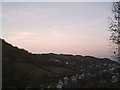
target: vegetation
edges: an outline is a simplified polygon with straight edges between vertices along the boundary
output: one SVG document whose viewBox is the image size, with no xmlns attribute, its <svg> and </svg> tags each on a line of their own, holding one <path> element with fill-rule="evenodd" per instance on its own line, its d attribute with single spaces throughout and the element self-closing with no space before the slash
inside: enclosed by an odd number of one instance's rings
<svg viewBox="0 0 120 90">
<path fill-rule="evenodd" d="M 109 28 L 111 32 L 110 40 L 114 43 L 112 44 L 115 44 L 115 52 L 114 50 L 115 57 L 117 57 L 119 64 L 120 62 L 120 1 L 116 2 L 114 2 L 113 5 L 113 10 L 112 8 L 113 14 L 113 18 L 111 18 L 110 27 Z"/>
<path fill-rule="evenodd" d="M 10 44 L 0 39 L 2 42 L 2 88 L 16 88 L 14 89 L 20 88 L 24 89 L 31 88 L 120 88 L 120 64 L 118 64 L 118 63 L 106 58 L 97 58 L 90 56 L 73 55 L 55 54 L 51 53 L 47 54 L 33 54 L 23 49 L 20 49 L 16 47 L 14 47 Z"/>
</svg>

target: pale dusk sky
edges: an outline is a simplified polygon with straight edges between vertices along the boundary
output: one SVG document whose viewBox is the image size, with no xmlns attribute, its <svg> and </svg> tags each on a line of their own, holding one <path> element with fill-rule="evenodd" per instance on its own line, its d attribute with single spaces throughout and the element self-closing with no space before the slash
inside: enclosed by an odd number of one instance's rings
<svg viewBox="0 0 120 90">
<path fill-rule="evenodd" d="M 108 18 L 111 14 L 111 2 L 55 2 L 25 2 L 12 2 L 5 2 L 3 3 L 2 4 L 2 38 L 6 40 L 8 42 L 14 45 L 27 50 L 30 52 L 35 53 L 57 53 L 81 55 L 89 55 L 97 57 L 110 57 L 111 55 L 111 49 L 109 41 L 110 32 L 108 30 Z"/>
</svg>

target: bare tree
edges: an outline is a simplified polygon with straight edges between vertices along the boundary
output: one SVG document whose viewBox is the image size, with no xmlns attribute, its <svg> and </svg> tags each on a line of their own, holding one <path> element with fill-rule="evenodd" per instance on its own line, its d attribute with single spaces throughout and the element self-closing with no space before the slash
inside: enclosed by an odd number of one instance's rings
<svg viewBox="0 0 120 90">
<path fill-rule="evenodd" d="M 115 56 L 120 64 L 120 1 L 117 2 L 113 2 L 113 6 L 112 10 L 113 14 L 113 18 L 111 18 L 110 27 L 109 28 L 111 32 L 110 40 L 113 42 L 114 45 L 115 43 L 116 47 L 115 46 L 116 50 L 114 52 Z"/>
</svg>

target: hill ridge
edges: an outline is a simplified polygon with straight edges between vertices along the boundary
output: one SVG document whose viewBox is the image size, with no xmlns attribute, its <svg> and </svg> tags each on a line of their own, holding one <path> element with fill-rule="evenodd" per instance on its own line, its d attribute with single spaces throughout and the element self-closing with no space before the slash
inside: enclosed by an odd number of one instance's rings
<svg viewBox="0 0 120 90">
<path fill-rule="evenodd" d="M 107 59 L 111 60 L 112 59 L 106 58 L 100 58 L 93 56 L 87 55 L 85 56 L 77 54 L 78 55 L 69 54 L 65 54 L 59 53 L 61 54 L 52 53 L 40 53 L 44 55 L 45 54 L 45 55 L 48 54 L 53 55 L 57 55 L 70 56 L 74 56 L 87 57 L 94 58 L 103 59 Z M 4 43 L 15 48 L 20 50 L 24 50 L 24 51 L 29 53 L 30 54 L 37 55 L 41 55 L 39 53 L 37 54 L 30 52 L 24 48 L 20 48 L 17 46 L 15 46 L 7 42 L 3 39 L 0 38 L 0 39 L 2 42 L 3 43 Z"/>
<path fill-rule="evenodd" d="M 106 58 L 98 58 L 90 56 L 72 55 L 56 54 L 52 53 L 46 54 L 33 54 L 23 49 L 19 49 L 18 47 L 13 47 L 12 44 L 7 43 L 5 40 L 2 40 L 2 79 L 2 87 L 5 88 L 31 88 L 55 88 L 62 84 L 62 87 L 65 88 L 97 88 L 95 87 L 102 88 L 100 87 L 104 88 L 107 87 L 118 88 L 120 83 L 120 64 L 118 64 L 118 63 Z"/>
</svg>

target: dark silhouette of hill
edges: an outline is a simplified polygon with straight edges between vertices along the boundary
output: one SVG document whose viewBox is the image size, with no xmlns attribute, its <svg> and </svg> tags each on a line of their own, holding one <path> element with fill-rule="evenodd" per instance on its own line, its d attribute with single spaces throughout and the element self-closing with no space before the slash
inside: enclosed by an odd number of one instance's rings
<svg viewBox="0 0 120 90">
<path fill-rule="evenodd" d="M 23 49 L 19 49 L 18 47 L 14 47 L 10 44 L 6 42 L 2 39 L 0 39 L 2 42 L 2 84 L 3 88 L 50 88 L 62 87 L 63 88 L 120 88 L 120 66 L 118 63 L 106 58 L 98 58 L 90 56 L 73 55 L 61 54 L 47 53 L 49 54 L 33 54 Z"/>
</svg>

